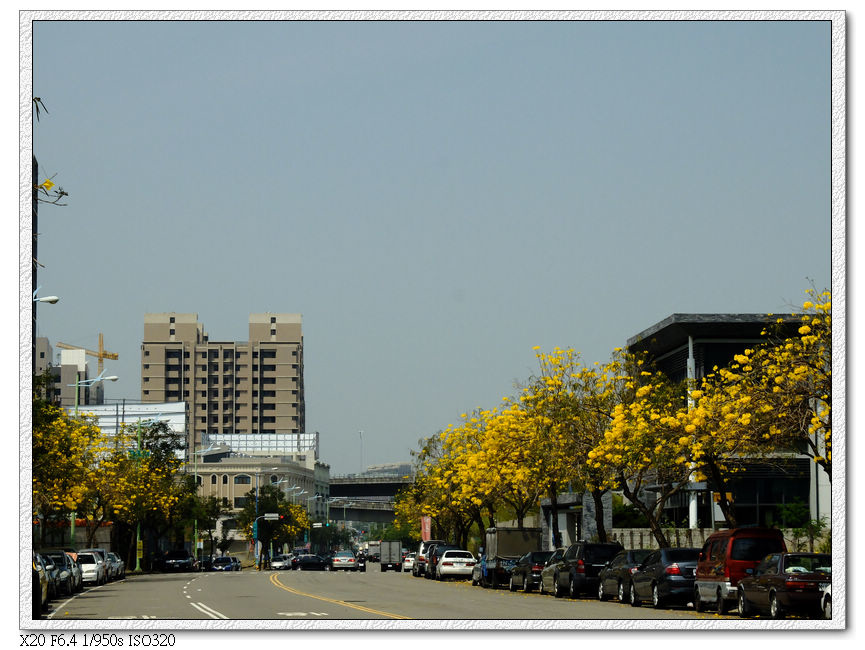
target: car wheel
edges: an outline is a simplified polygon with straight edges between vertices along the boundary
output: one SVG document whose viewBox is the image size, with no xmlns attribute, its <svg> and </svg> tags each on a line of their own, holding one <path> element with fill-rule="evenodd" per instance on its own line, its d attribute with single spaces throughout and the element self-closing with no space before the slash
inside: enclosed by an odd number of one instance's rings
<svg viewBox="0 0 865 650">
<path fill-rule="evenodd" d="M 752 615 L 751 607 L 749 605 L 743 589 L 739 589 L 738 596 L 738 611 L 740 618 L 746 618 Z"/>
<path fill-rule="evenodd" d="M 784 618 L 784 613 L 783 609 L 781 605 L 778 601 L 775 593 L 774 592 L 770 594 L 769 601 L 769 614 L 772 619 L 777 620 Z"/>
<path fill-rule="evenodd" d="M 629 593 L 626 589 L 625 585 L 621 581 L 618 583 L 617 596 L 620 603 L 624 604 L 628 603 Z"/>
<path fill-rule="evenodd" d="M 543 576 L 540 581 L 539 588 L 539 593 L 542 595 L 546 595 L 545 585 L 544 583 Z"/>
<path fill-rule="evenodd" d="M 522 588 L 524 593 L 530 593 L 532 589 L 531 582 L 528 578 L 529 577 L 524 577 L 523 580 Z"/>
<path fill-rule="evenodd" d="M 324 567 L 324 571 L 328 572 L 331 571 L 331 567 L 329 565 L 325 565 Z"/>
<path fill-rule="evenodd" d="M 605 592 L 603 580 L 599 580 L 598 593 L 598 601 L 607 601 L 608 597 Z"/>
<path fill-rule="evenodd" d="M 832 618 L 832 608 L 831 595 L 827 595 L 824 600 L 823 604 L 822 609 L 823 618 L 828 620 Z"/>
<path fill-rule="evenodd" d="M 652 593 L 652 603 L 654 608 L 658 609 L 662 607 L 662 599 L 659 593 L 657 584 L 653 584 Z"/>
<path fill-rule="evenodd" d="M 727 605 L 726 601 L 723 597 L 719 589 L 716 594 L 716 613 L 719 615 L 725 615 L 727 612 Z"/>
<path fill-rule="evenodd" d="M 564 593 L 560 586 L 559 581 L 559 575 L 554 576 L 553 588 L 553 594 L 555 598 L 559 598 L 563 597 Z"/>
<path fill-rule="evenodd" d="M 573 575 L 569 579 L 568 595 L 570 599 L 575 599 L 579 596 L 576 586 L 575 581 Z"/>
<path fill-rule="evenodd" d="M 632 607 L 640 607 L 641 603 L 637 595 L 634 584 L 632 581 L 629 588 L 630 598 L 630 603 Z"/>
<path fill-rule="evenodd" d="M 699 588 L 695 586 L 694 599 L 694 607 L 697 612 L 703 612 L 705 609 L 705 604 L 702 600 L 700 596 Z"/>
<path fill-rule="evenodd" d="M 509 590 L 512 592 L 516 591 L 516 585 L 514 584 L 514 580 L 513 575 L 511 575 L 509 581 Z"/>
</svg>

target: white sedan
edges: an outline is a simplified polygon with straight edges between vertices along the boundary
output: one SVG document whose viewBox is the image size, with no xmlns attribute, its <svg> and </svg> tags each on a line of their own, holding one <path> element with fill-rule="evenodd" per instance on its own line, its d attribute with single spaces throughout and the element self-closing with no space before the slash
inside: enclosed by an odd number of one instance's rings
<svg viewBox="0 0 865 650">
<path fill-rule="evenodd" d="M 447 550 L 442 555 L 436 567 L 436 580 L 442 580 L 453 577 L 471 578 L 473 568 L 476 564 L 476 560 L 470 551 L 463 550 Z"/>
<path fill-rule="evenodd" d="M 82 569 L 82 579 L 84 583 L 94 583 L 98 585 L 104 584 L 107 580 L 104 563 L 94 553 L 78 553 L 78 560 Z"/>
<path fill-rule="evenodd" d="M 412 553 L 407 554 L 403 561 L 402 568 L 403 573 L 407 571 L 412 571 L 415 561 L 416 553 L 412 552 Z"/>
</svg>

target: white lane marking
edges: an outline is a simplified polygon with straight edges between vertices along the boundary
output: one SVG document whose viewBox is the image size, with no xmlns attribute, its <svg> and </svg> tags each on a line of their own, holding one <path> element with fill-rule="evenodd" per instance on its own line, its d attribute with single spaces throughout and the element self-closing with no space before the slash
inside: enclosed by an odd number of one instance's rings
<svg viewBox="0 0 865 650">
<path fill-rule="evenodd" d="M 214 619 L 228 619 L 228 617 L 207 606 L 202 603 L 191 603 L 192 606 L 207 615 Z"/>
</svg>

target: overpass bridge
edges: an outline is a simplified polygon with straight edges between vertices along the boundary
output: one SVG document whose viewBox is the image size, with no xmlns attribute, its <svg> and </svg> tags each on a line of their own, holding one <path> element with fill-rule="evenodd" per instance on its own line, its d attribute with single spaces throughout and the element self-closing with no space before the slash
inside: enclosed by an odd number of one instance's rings
<svg viewBox="0 0 865 650">
<path fill-rule="evenodd" d="M 394 519 L 393 500 L 398 491 L 412 483 L 413 478 L 393 475 L 369 477 L 361 476 L 339 476 L 330 478 L 330 498 L 341 498 L 341 502 L 330 503 L 329 516 L 331 520 L 342 521 L 355 521 L 381 523 L 391 523 Z"/>
</svg>

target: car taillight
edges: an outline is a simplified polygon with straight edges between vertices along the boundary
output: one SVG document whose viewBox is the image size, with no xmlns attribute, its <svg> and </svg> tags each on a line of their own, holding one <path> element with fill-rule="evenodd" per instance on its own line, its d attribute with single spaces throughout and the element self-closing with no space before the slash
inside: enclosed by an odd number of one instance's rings
<svg viewBox="0 0 865 650">
<path fill-rule="evenodd" d="M 532 571 L 540 571 L 543 569 L 543 565 L 533 565 L 532 567 Z"/>
<path fill-rule="evenodd" d="M 453 563 L 451 562 L 442 562 L 442 566 L 453 566 Z"/>
<path fill-rule="evenodd" d="M 582 559 L 578 560 L 576 569 L 577 573 L 585 573 L 585 567 L 584 563 Z"/>
<path fill-rule="evenodd" d="M 801 577 L 795 576 L 789 576 L 785 578 L 785 586 L 789 588 L 810 589 L 814 589 L 818 587 L 817 583 Z"/>
<path fill-rule="evenodd" d="M 629 568 L 629 573 L 632 574 L 633 574 L 638 571 L 638 567 L 636 566 Z"/>
<path fill-rule="evenodd" d="M 677 563 L 673 564 L 665 568 L 665 573 L 669 575 L 683 575 Z"/>
</svg>

